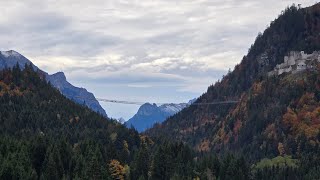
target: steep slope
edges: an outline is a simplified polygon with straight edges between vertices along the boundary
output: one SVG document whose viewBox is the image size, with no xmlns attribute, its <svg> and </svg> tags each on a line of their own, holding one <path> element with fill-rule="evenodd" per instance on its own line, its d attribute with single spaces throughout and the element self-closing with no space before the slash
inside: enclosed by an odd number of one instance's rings
<svg viewBox="0 0 320 180">
<path fill-rule="evenodd" d="M 94 95 L 83 88 L 79 88 L 72 85 L 68 82 L 64 74 L 61 72 L 51 75 L 41 70 L 36 66 L 29 60 L 17 52 L 16 52 L 12 50 L 8 51 L 0 51 L 0 69 L 8 68 L 12 68 L 13 67 L 17 64 L 22 68 L 27 64 L 31 64 L 34 69 L 43 72 L 43 74 L 45 74 L 47 80 L 51 82 L 53 86 L 57 88 L 64 95 L 68 98 L 80 104 L 84 104 L 96 112 L 97 112 L 107 117 L 107 115 L 104 109 L 100 106 L 99 102 L 95 99 Z"/>
<path fill-rule="evenodd" d="M 319 141 L 318 133 L 320 109 L 319 99 L 320 95 L 320 75 L 318 71 L 295 75 L 291 75 L 257 81 L 247 94 L 250 98 L 244 98 L 237 106 L 245 105 L 253 110 L 260 104 L 260 99 L 264 100 L 267 108 L 272 112 L 279 96 L 283 97 L 279 105 L 279 109 L 284 109 L 285 115 L 277 121 L 275 127 L 271 124 L 262 135 L 276 140 L 269 140 L 278 146 L 279 153 L 286 154 L 295 149 L 299 152 L 316 152 L 298 160 L 286 155 L 270 159 L 264 159 L 256 164 L 249 164 L 244 158 L 232 156 L 221 158 L 194 153 L 182 143 L 163 142 L 157 139 L 153 141 L 145 136 L 139 135 L 135 130 L 129 130 L 115 121 L 109 120 L 87 108 L 79 105 L 63 96 L 45 80 L 45 76 L 34 72 L 32 66 L 26 66 L 22 71 L 17 67 L 0 71 L 0 179 L 142 179 L 219 179 L 223 180 L 236 179 L 319 179 L 319 147 L 313 145 Z M 255 128 L 255 121 L 270 123 L 254 118 L 249 119 L 243 118 L 243 127 L 251 128 L 250 124 Z M 249 147 L 256 148 L 254 152 L 263 153 L 268 146 L 268 142 L 261 148 L 249 140 Z M 240 118 L 245 117 L 240 108 L 235 108 L 230 118 Z M 228 140 L 227 145 L 238 145 L 234 143 L 241 140 L 239 131 L 239 138 L 234 141 Z M 282 105 L 291 100 L 289 109 Z M 281 134 L 289 134 L 293 138 L 284 138 Z M 275 112 L 273 116 L 278 116 L 279 112 Z M 293 143 L 297 139 L 298 144 Z M 226 133 L 231 134 L 229 129 Z M 243 129 L 246 133 L 248 129 Z"/>
<path fill-rule="evenodd" d="M 313 153 L 315 146 L 319 146 L 320 130 L 320 63 L 318 67 L 315 71 L 307 71 L 296 74 L 286 74 L 279 77 L 273 77 L 262 80 L 256 81 L 246 94 L 242 95 L 241 100 L 229 114 L 221 125 L 218 125 L 220 130 L 219 134 L 213 142 L 228 149 L 236 149 L 243 154 L 248 156 L 260 158 L 265 156 L 270 157 L 287 154 L 297 156 L 307 153 Z M 219 146 L 215 146 L 217 151 Z"/>
<path fill-rule="evenodd" d="M 258 159 L 265 156 L 272 156 L 278 153 L 277 144 L 271 144 L 262 135 L 267 128 L 278 127 L 280 121 L 290 103 L 308 93 L 307 89 L 297 94 L 288 94 L 288 96 L 284 96 L 290 88 L 299 89 L 299 84 L 290 85 L 290 83 L 281 84 L 280 81 L 273 87 L 277 93 L 275 96 L 270 95 L 270 99 L 264 95 L 264 99 L 257 99 L 253 108 L 250 103 L 251 92 L 256 88 L 261 88 L 256 83 L 268 83 L 272 82 L 266 76 L 267 72 L 271 70 L 278 64 L 283 63 L 283 57 L 292 50 L 303 51 L 310 53 L 320 49 L 320 3 L 313 6 L 302 9 L 293 6 L 285 10 L 276 20 L 272 21 L 270 25 L 263 34 L 259 34 L 255 42 L 251 47 L 247 55 L 243 57 L 241 63 L 234 68 L 233 72 L 229 73 L 220 81 L 209 87 L 206 93 L 199 98 L 195 103 L 204 103 L 217 101 L 234 100 L 240 100 L 239 104 L 233 105 L 228 104 L 220 105 L 192 106 L 183 110 L 160 125 L 148 131 L 147 134 L 154 136 L 159 136 L 163 135 L 183 141 L 194 147 L 200 151 L 210 151 L 223 152 L 230 151 L 237 152 L 241 151 L 254 159 Z M 278 130 L 275 134 L 286 137 L 273 143 L 279 143 L 283 144 L 282 140 L 288 140 L 289 134 L 285 131 L 282 135 Z M 307 84 L 317 87 L 319 82 L 312 78 L 305 80 Z M 268 94 L 273 90 L 268 86 L 262 88 L 262 91 Z M 282 97 L 288 98 L 284 103 Z M 318 94 L 313 91 L 309 93 Z M 273 103 L 266 103 L 271 100 Z M 281 107 L 277 106 L 281 103 Z M 264 107 L 267 109 L 260 109 Z"/>
<path fill-rule="evenodd" d="M 130 162 L 133 158 L 133 153 L 140 145 L 140 139 L 139 135 L 136 131 L 128 129 L 116 122 L 108 119 L 99 114 L 64 97 L 59 91 L 48 84 L 43 75 L 34 72 L 32 66 L 26 66 L 22 71 L 17 67 L 13 67 L 11 71 L 7 69 L 0 71 L 0 149 L 1 153 L 0 158 L 0 179 L 41 179 L 79 179 L 89 179 L 93 177 L 98 177 L 95 179 L 106 179 L 111 178 L 107 168 L 110 161 L 124 164 Z"/>
<path fill-rule="evenodd" d="M 167 104 L 163 104 L 159 106 L 155 104 L 146 103 L 141 106 L 136 114 L 125 123 L 128 128 L 129 126 L 129 129 L 132 125 L 137 131 L 142 132 L 149 128 L 153 127 L 153 125 L 157 123 L 161 123 L 167 119 L 169 117 L 179 112 L 183 109 L 187 107 L 195 101 L 195 99 L 191 100 L 187 103 L 174 104 L 174 103 Z"/>
<path fill-rule="evenodd" d="M 19 64 L 20 67 L 24 67 L 26 63 L 27 64 L 29 64 L 32 62 L 17 52 L 12 50 L 8 50 L 10 51 L 0 51 L 0 67 L 1 69 L 6 68 L 11 68 L 17 64 Z M 32 64 L 35 69 L 39 69 L 39 68 L 35 66 Z"/>
<path fill-rule="evenodd" d="M 47 80 L 63 94 L 63 95 L 79 104 L 84 104 L 96 112 L 97 112 L 101 114 L 106 117 L 107 117 L 107 115 L 105 111 L 101 106 L 92 93 L 83 88 L 79 88 L 74 86 L 67 81 L 66 77 L 63 72 L 60 72 L 47 76 Z"/>
</svg>

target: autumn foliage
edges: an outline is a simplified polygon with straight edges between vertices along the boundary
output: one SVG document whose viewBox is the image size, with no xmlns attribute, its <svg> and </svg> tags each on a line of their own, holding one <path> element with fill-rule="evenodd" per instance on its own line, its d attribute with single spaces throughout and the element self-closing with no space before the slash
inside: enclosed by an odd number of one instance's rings
<svg viewBox="0 0 320 180">
<path fill-rule="evenodd" d="M 320 126 L 320 104 L 315 97 L 315 93 L 305 93 L 297 102 L 295 106 L 294 107 L 296 108 L 291 108 L 289 107 L 283 117 L 283 123 L 284 123 L 286 127 L 290 129 L 291 133 L 298 135 L 302 134 L 306 136 L 308 138 L 314 138 L 319 134 Z"/>
</svg>

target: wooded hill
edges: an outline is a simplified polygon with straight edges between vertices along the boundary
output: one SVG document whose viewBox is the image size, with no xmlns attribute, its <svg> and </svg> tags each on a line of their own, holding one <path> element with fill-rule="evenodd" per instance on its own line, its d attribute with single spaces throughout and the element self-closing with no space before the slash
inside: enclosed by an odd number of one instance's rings
<svg viewBox="0 0 320 180">
<path fill-rule="evenodd" d="M 306 71 L 299 74 L 286 74 L 267 78 L 266 73 L 283 61 L 283 56 L 293 50 L 310 52 L 320 49 L 320 4 L 303 9 L 293 6 L 285 10 L 256 40 L 240 64 L 220 81 L 209 87 L 207 92 L 200 97 L 196 103 L 204 103 L 229 100 L 240 100 L 237 104 L 198 106 L 191 106 L 146 133 L 149 137 L 127 128 L 113 120 L 103 117 L 84 106 L 76 104 L 62 95 L 46 81 L 41 73 L 34 71 L 32 67 L 27 65 L 21 70 L 19 66 L 0 71 L 0 179 L 125 179 L 139 180 L 156 179 L 162 180 L 177 179 L 219 179 L 223 180 L 238 179 L 320 179 L 320 132 L 320 67 L 312 71 Z"/>
<path fill-rule="evenodd" d="M 110 163 L 115 163 L 124 166 L 133 160 L 134 152 L 139 149 L 141 143 L 141 139 L 138 133 L 134 130 L 130 130 L 119 124 L 115 121 L 107 119 L 84 106 L 79 105 L 61 95 L 59 91 L 51 86 L 41 75 L 33 70 L 32 66 L 27 65 L 22 71 L 17 65 L 11 70 L 7 69 L 0 72 L 0 179 L 70 179 L 79 178 L 84 179 L 109 177 L 110 173 L 109 169 Z"/>
<path fill-rule="evenodd" d="M 297 75 L 285 75 L 269 78 L 265 75 L 277 65 L 283 62 L 283 57 L 292 50 L 310 53 L 320 49 L 320 3 L 313 6 L 302 9 L 295 6 L 288 7 L 276 20 L 272 21 L 270 25 L 263 33 L 258 35 L 254 43 L 250 48 L 248 53 L 237 66 L 220 81 L 209 87 L 206 93 L 199 98 L 195 103 L 208 103 L 217 101 L 240 100 L 240 102 L 234 105 L 227 104 L 223 105 L 190 106 L 161 124 L 147 131 L 146 134 L 155 137 L 166 135 L 172 139 L 185 142 L 199 152 L 213 152 L 222 154 L 230 152 L 244 155 L 247 158 L 256 161 L 266 157 L 271 158 L 284 154 L 297 156 L 304 152 L 309 152 L 318 147 L 320 134 L 318 124 L 319 118 L 319 71 L 307 72 Z"/>
<path fill-rule="evenodd" d="M 66 179 L 115 179 L 119 180 L 130 179 L 146 179 L 186 179 L 214 177 L 222 177 L 222 179 L 229 179 L 236 176 L 244 179 L 248 179 L 250 169 L 243 159 L 232 156 L 219 160 L 216 156 L 202 157 L 194 153 L 189 147 L 182 144 L 158 139 L 154 141 L 147 137 L 139 134 L 133 129 L 129 129 L 114 120 L 108 119 L 84 106 L 79 105 L 63 96 L 59 91 L 51 86 L 45 79 L 43 73 L 34 71 L 32 65 L 27 65 L 22 69 L 17 65 L 11 69 L 0 70 L 0 179 L 10 180 L 15 179 L 47 179 L 51 180 Z M 230 172 L 224 172 L 229 168 L 238 167 Z"/>
</svg>

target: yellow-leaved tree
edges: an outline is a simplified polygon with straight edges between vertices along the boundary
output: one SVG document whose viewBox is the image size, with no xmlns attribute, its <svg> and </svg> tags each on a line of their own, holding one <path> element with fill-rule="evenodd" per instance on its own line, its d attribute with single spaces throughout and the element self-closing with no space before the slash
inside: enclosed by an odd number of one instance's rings
<svg viewBox="0 0 320 180">
<path fill-rule="evenodd" d="M 126 173 L 125 168 L 120 164 L 121 163 L 117 160 L 114 159 L 110 161 L 109 165 L 109 169 L 110 175 L 111 175 L 113 179 L 118 180 L 124 180 L 125 174 Z"/>
</svg>

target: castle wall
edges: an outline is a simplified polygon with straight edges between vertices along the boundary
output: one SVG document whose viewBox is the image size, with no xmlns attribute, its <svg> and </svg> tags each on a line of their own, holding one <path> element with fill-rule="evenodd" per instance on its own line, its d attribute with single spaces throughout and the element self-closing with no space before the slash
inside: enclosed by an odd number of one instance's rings
<svg viewBox="0 0 320 180">
<path fill-rule="evenodd" d="M 295 60 L 289 60 L 288 63 L 289 66 L 291 66 L 295 64 L 296 63 Z"/>
<path fill-rule="evenodd" d="M 285 56 L 284 58 L 284 62 L 280 64 L 277 64 L 273 71 L 269 72 L 268 75 L 269 76 L 275 75 L 279 75 L 284 73 L 293 72 L 293 73 L 305 70 L 309 68 L 310 69 L 314 68 L 315 67 L 314 63 L 320 63 L 320 51 L 315 51 L 311 54 L 305 54 L 304 51 L 299 52 L 297 51 L 291 51 L 289 54 L 289 56 Z"/>
<path fill-rule="evenodd" d="M 300 71 L 307 69 L 306 68 L 306 64 L 304 62 L 300 62 L 297 66 L 297 70 Z"/>
</svg>

